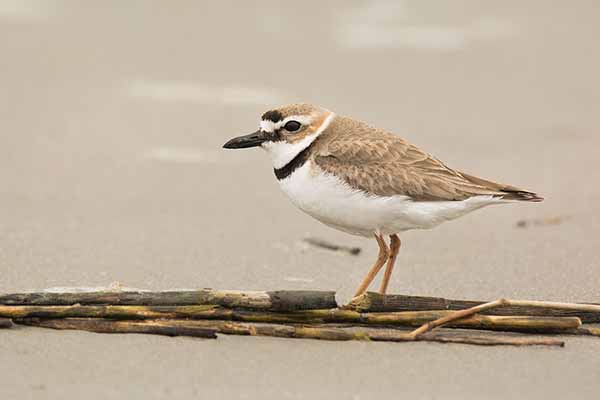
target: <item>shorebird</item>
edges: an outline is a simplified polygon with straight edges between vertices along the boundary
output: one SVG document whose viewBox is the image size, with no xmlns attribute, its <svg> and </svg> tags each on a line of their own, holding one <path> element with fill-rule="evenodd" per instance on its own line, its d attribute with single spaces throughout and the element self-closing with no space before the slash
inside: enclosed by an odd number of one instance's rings
<svg viewBox="0 0 600 400">
<path fill-rule="evenodd" d="M 326 225 L 350 234 L 374 238 L 379 246 L 377 259 L 356 291 L 355 296 L 363 295 L 381 269 L 386 265 L 379 292 L 385 295 L 401 243 L 398 233 L 414 229 L 428 229 L 486 206 L 517 201 L 539 202 L 544 199 L 535 193 L 512 186 L 482 179 L 451 168 L 398 136 L 355 119 L 338 115 L 326 109 L 311 104 L 291 104 L 267 111 L 262 116 L 259 128 L 256 132 L 229 140 L 223 147 L 229 149 L 260 147 L 270 155 L 275 175 L 281 188 L 298 208 Z M 390 244 L 386 243 L 385 236 L 390 237 Z"/>
</svg>

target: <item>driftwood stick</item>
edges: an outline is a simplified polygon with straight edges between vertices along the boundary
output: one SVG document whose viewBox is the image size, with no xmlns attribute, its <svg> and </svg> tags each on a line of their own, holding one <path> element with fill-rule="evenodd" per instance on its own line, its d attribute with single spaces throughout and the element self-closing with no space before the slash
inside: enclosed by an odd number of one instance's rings
<svg viewBox="0 0 600 400">
<path fill-rule="evenodd" d="M 508 301 L 504 299 L 498 300 L 480 305 L 464 310 L 455 311 L 448 315 L 424 324 L 410 333 L 412 337 L 417 338 L 421 335 L 436 328 L 452 322 L 457 321 L 463 318 L 468 317 L 483 311 L 501 306 L 508 305 Z"/>
<path fill-rule="evenodd" d="M 208 327 L 193 325 L 181 325 L 165 323 L 161 320 L 155 321 L 139 321 L 111 320 L 94 318 L 78 319 L 69 318 L 63 319 L 47 319 L 31 318 L 29 319 L 16 320 L 19 324 L 57 329 L 65 329 L 82 330 L 100 333 L 127 333 L 154 334 L 168 336 L 188 336 L 206 338 L 216 338 L 216 330 Z"/>
<path fill-rule="evenodd" d="M 451 327 L 503 331 L 526 332 L 549 333 L 559 333 L 578 328 L 581 324 L 581 320 L 576 317 L 540 317 L 518 316 L 496 316 L 475 314 L 447 325 Z M 437 310 L 439 311 L 423 311 L 380 313 L 359 313 L 360 318 L 350 321 L 356 323 L 365 323 L 369 325 L 384 325 L 417 326 L 447 316 L 452 315 L 454 311 Z"/>
<path fill-rule="evenodd" d="M 553 346 L 564 347 L 564 341 L 554 339 L 542 338 L 515 337 L 503 336 L 493 336 L 463 335 L 435 335 L 435 332 L 431 332 L 421 336 L 420 341 L 432 341 L 446 343 L 467 344 L 489 346 L 501 345 L 522 346 Z M 433 333 L 433 338 L 428 337 Z"/>
<path fill-rule="evenodd" d="M 336 308 L 335 292 L 329 291 L 296 290 L 264 291 L 240 291 L 203 289 L 197 290 L 157 291 L 81 291 L 61 293 L 47 291 L 26 293 L 0 294 L 0 304 L 5 305 L 72 305 L 76 304 L 89 305 L 109 304 L 118 305 L 216 305 L 225 307 L 277 311 L 288 311 L 310 309 Z"/>
<path fill-rule="evenodd" d="M 82 317 L 120 319 L 144 319 L 167 318 L 186 318 L 203 317 L 207 318 L 212 317 L 217 318 L 221 316 L 226 317 L 231 310 L 212 305 L 184 306 L 133 306 L 111 305 L 81 305 L 59 306 L 8 306 L 0 305 L 0 317 L 17 318 L 35 317 L 42 318 L 61 318 Z"/>
<path fill-rule="evenodd" d="M 218 306 L 203 305 L 197 306 L 145 306 L 75 305 L 73 306 L 0 306 L 0 317 L 21 318 L 71 318 L 75 317 L 82 318 L 88 317 L 118 319 L 177 319 L 181 318 L 230 320 L 246 322 L 313 324 L 332 323 L 349 323 L 379 326 L 417 326 L 449 316 L 454 316 L 455 311 L 429 311 L 386 313 L 361 313 L 350 310 L 336 309 L 310 310 L 280 313 L 222 308 Z M 569 332 L 580 327 L 581 321 L 576 317 L 536 317 L 472 315 L 453 324 L 452 327 L 492 330 L 545 333 Z"/>
<path fill-rule="evenodd" d="M 600 308 L 599 306 L 589 305 L 581 305 L 569 303 L 544 302 L 536 301 L 515 300 L 505 299 L 500 299 L 491 302 L 482 304 L 463 310 L 455 311 L 450 314 L 424 324 L 420 327 L 413 331 L 410 335 L 417 339 L 421 335 L 434 329 L 449 323 L 458 322 L 464 318 L 469 317 L 481 312 L 501 307 L 511 306 L 515 306 L 535 308 L 542 308 L 575 310 L 584 309 L 588 311 L 596 307 Z"/>
<path fill-rule="evenodd" d="M 585 335 L 597 336 L 600 337 L 600 327 L 592 327 L 584 325 L 585 326 L 582 326 L 577 329 L 577 333 Z"/>
<path fill-rule="evenodd" d="M 11 328 L 13 325 L 11 319 L 5 318 L 0 318 L 0 329 Z"/>
<path fill-rule="evenodd" d="M 439 310 L 461 310 L 487 303 L 483 301 L 457 300 L 433 297 L 398 295 L 382 295 L 378 293 L 368 292 L 352 300 L 345 308 L 363 312 L 385 312 L 408 311 Z M 546 316 L 551 317 L 578 317 L 585 323 L 600 323 L 600 304 L 563 303 L 559 302 L 519 301 L 511 301 L 511 305 L 499 308 L 490 309 L 484 312 L 485 314 L 496 315 Z"/>
<path fill-rule="evenodd" d="M 255 323 L 214 320 L 182 320 L 176 319 L 166 320 L 125 321 L 86 318 L 50 319 L 26 318 L 15 321 L 21 324 L 57 329 L 72 329 L 106 333 L 162 333 L 164 331 L 156 328 L 162 328 L 180 335 L 195 334 L 194 329 L 201 329 L 210 330 L 225 334 L 313 339 L 344 341 L 353 340 L 400 342 L 416 341 L 408 332 L 389 329 L 367 328 L 352 328 Z M 528 346 L 532 345 L 563 346 L 564 342 L 555 339 L 533 338 L 518 336 L 508 336 L 488 333 L 475 335 L 441 329 L 437 331 L 424 334 L 417 340 L 426 341 L 482 345 L 505 345 Z M 144 327 L 151 327 L 152 329 L 144 330 Z"/>
</svg>

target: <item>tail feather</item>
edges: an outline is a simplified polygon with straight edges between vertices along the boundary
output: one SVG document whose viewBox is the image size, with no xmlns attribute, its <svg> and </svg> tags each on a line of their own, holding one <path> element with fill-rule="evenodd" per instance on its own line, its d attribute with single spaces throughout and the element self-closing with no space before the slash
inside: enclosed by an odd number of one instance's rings
<svg viewBox="0 0 600 400">
<path fill-rule="evenodd" d="M 536 193 L 525 190 L 509 185 L 502 184 L 490 181 L 463 173 L 461 171 L 461 175 L 471 182 L 485 188 L 499 193 L 496 195 L 508 200 L 535 202 L 540 202 L 544 200 L 544 198 Z"/>
<path fill-rule="evenodd" d="M 502 190 L 501 192 L 507 194 L 502 195 L 502 198 L 508 200 L 512 200 L 532 202 L 540 202 L 544 200 L 544 198 L 535 193 L 523 190 Z"/>
</svg>

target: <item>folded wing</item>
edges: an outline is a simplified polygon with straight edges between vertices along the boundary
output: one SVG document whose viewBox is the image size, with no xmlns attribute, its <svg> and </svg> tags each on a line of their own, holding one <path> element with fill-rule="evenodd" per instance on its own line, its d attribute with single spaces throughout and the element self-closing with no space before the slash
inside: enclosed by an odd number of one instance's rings
<svg viewBox="0 0 600 400">
<path fill-rule="evenodd" d="M 474 196 L 487 195 L 509 200 L 530 201 L 542 201 L 541 197 L 534 193 L 512 186 L 481 179 L 450 168 L 438 160 L 397 136 L 380 129 L 360 125 L 351 127 L 346 131 L 351 133 L 332 136 L 323 135 L 319 144 L 314 159 L 317 165 L 326 172 L 336 175 L 352 187 L 370 194 L 382 196 L 405 195 L 416 201 L 460 201 Z M 356 124 L 355 121 L 345 122 Z M 344 128 L 338 125 L 337 129 Z"/>
</svg>

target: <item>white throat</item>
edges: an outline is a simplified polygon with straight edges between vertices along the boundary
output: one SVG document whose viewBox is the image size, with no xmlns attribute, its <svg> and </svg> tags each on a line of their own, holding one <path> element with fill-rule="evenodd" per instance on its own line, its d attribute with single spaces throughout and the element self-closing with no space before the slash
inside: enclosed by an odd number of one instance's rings
<svg viewBox="0 0 600 400">
<path fill-rule="evenodd" d="M 302 151 L 308 147 L 329 125 L 335 116 L 335 115 L 332 111 L 315 132 L 299 141 L 294 143 L 289 143 L 285 141 L 269 142 L 265 142 L 260 146 L 267 151 L 271 157 L 273 166 L 275 169 L 279 169 L 285 166 L 292 160 Z"/>
</svg>

